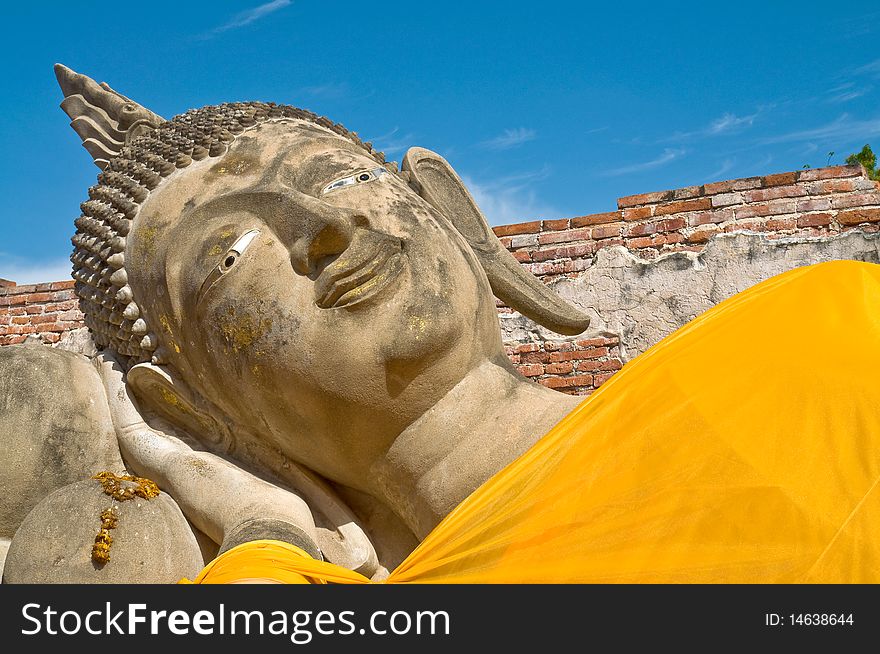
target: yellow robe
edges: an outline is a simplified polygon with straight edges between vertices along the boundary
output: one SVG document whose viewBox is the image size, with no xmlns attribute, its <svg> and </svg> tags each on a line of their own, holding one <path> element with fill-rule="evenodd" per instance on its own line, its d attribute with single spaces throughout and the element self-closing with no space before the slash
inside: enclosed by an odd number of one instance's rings
<svg viewBox="0 0 880 654">
<path fill-rule="evenodd" d="M 796 269 L 757 285 L 715 306 L 626 365 L 523 455 L 493 477 L 457 507 L 390 576 L 386 583 L 738 582 L 880 582 L 880 265 L 838 260 Z M 291 546 L 273 541 L 259 541 L 234 548 L 210 564 L 195 581 L 214 584 L 245 579 L 310 582 L 367 582 L 364 577 L 330 564 L 314 561 Z"/>
</svg>

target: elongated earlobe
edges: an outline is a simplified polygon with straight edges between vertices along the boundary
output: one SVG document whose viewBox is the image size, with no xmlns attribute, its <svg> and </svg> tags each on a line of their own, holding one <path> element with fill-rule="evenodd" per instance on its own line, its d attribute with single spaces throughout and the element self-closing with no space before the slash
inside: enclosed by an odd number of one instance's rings
<svg viewBox="0 0 880 654">
<path fill-rule="evenodd" d="M 590 318 L 565 301 L 533 275 L 526 271 L 499 241 L 463 183 L 447 161 L 438 154 L 422 148 L 410 148 L 403 159 L 402 170 L 408 173 L 422 197 L 445 215 L 467 241 L 477 256 L 486 274 L 495 295 L 504 302 L 541 325 L 558 333 L 570 335 L 581 333 L 589 326 Z"/>
</svg>

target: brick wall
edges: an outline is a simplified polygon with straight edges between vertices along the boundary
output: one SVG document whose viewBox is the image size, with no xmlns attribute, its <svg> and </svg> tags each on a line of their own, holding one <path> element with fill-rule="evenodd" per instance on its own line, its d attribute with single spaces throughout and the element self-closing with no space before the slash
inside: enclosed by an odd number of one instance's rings
<svg viewBox="0 0 880 654">
<path fill-rule="evenodd" d="M 494 232 L 522 265 L 549 284 L 587 274 L 600 249 L 621 245 L 639 258 L 653 261 L 667 252 L 703 250 L 714 236 L 734 232 L 760 233 L 770 239 L 831 237 L 850 231 L 877 232 L 880 225 L 880 184 L 868 179 L 862 166 L 836 166 L 726 181 L 619 198 L 616 211 L 556 220 L 540 220 L 495 227 Z M 504 348 L 522 374 L 548 387 L 572 394 L 590 394 L 625 364 L 618 334 L 590 332 L 577 338 L 508 339 Z M 0 345 L 19 343 L 34 334 L 47 344 L 58 343 L 64 333 L 84 326 L 73 291 L 73 280 L 22 286 L 0 284 Z M 511 316 L 511 311 L 499 303 L 500 316 Z"/>
<path fill-rule="evenodd" d="M 16 286 L 14 285 L 0 287 L 0 345 L 16 344 L 23 342 L 28 335 L 36 335 L 45 343 L 57 343 L 61 338 L 63 333 L 84 326 L 82 313 L 78 310 L 78 303 L 73 290 L 74 280 Z"/>
<path fill-rule="evenodd" d="M 813 169 L 732 180 L 619 198 L 615 211 L 557 220 L 532 221 L 493 228 L 496 234 L 519 262 L 546 282 L 580 276 L 591 267 L 598 249 L 621 245 L 640 258 L 653 260 L 665 253 L 686 250 L 699 252 L 714 235 L 739 231 L 758 232 L 770 238 L 831 236 L 852 230 L 876 232 L 880 223 L 880 183 L 869 180 L 863 168 L 857 165 Z M 624 364 L 618 336 L 599 336 L 582 340 L 506 343 L 507 352 L 522 374 L 546 386 L 568 393 L 588 395 Z M 499 312 L 503 315 L 511 311 L 499 303 Z"/>
</svg>

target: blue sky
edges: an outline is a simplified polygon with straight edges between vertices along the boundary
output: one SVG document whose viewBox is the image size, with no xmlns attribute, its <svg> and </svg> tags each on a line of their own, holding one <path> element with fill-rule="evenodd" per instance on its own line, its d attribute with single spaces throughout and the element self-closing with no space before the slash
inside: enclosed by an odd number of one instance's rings
<svg viewBox="0 0 880 654">
<path fill-rule="evenodd" d="M 73 218 L 97 172 L 58 105 L 61 99 L 51 68 L 58 61 L 110 85 L 165 117 L 209 103 L 257 99 L 297 105 L 328 115 L 383 148 L 394 161 L 415 144 L 440 152 L 458 169 L 493 224 L 580 215 L 614 209 L 617 196 L 840 162 L 866 142 L 880 148 L 880 8 L 875 2 L 848 2 L 845 6 L 806 2 L 669 3 L 615 2 L 364 2 L 301 0 L 182 2 L 153 1 L 149 3 L 48 2 L 7 4 L 0 42 L 6 88 L 0 99 L 2 228 L 0 276 L 23 283 L 67 278 Z"/>
</svg>

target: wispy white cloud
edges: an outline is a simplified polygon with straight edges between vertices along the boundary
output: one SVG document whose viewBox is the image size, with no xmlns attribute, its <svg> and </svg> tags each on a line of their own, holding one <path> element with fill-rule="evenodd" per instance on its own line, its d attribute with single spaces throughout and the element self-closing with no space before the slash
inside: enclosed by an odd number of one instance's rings
<svg viewBox="0 0 880 654">
<path fill-rule="evenodd" d="M 18 284 L 29 284 L 67 280 L 71 279 L 71 264 L 68 258 L 46 261 L 30 261 L 17 256 L 11 256 L 0 253 L 0 278 L 16 282 Z"/>
<path fill-rule="evenodd" d="M 844 103 L 862 96 L 868 93 L 873 88 L 869 86 L 864 88 L 845 91 L 832 96 L 828 98 L 828 102 L 835 104 Z"/>
<path fill-rule="evenodd" d="M 523 127 L 511 129 L 505 129 L 503 133 L 490 139 L 479 143 L 480 147 L 492 150 L 505 150 L 513 148 L 536 139 L 537 135 L 535 130 Z"/>
<path fill-rule="evenodd" d="M 758 171 L 762 173 L 766 172 L 766 169 L 774 159 L 773 155 L 768 153 L 761 159 L 752 165 L 751 169 Z"/>
<path fill-rule="evenodd" d="M 814 141 L 832 141 L 837 143 L 849 139 L 867 139 L 880 135 L 880 117 L 864 120 L 853 119 L 849 114 L 842 114 L 839 118 L 829 123 L 814 128 L 789 132 L 763 138 L 758 141 L 757 145 L 765 145 L 791 142 Z"/>
<path fill-rule="evenodd" d="M 349 92 L 348 84 L 344 82 L 335 83 L 335 81 L 319 85 L 303 87 L 299 93 L 315 98 L 338 99 L 347 96 Z"/>
<path fill-rule="evenodd" d="M 707 176 L 707 181 L 719 181 L 727 173 L 732 169 L 735 163 L 735 159 L 725 159 L 718 168 Z"/>
<path fill-rule="evenodd" d="M 241 28 L 290 5 L 293 0 L 271 0 L 271 1 L 241 12 L 235 15 L 226 23 L 214 28 L 202 36 L 202 38 L 210 38 L 231 30 Z"/>
<path fill-rule="evenodd" d="M 400 134 L 400 128 L 396 126 L 391 130 L 383 134 L 374 137 L 363 139 L 372 143 L 374 148 L 383 152 L 387 155 L 393 155 L 401 152 L 413 146 L 416 136 L 412 133 Z"/>
<path fill-rule="evenodd" d="M 856 75 L 874 75 L 880 77 L 880 59 L 871 62 L 857 68 L 852 72 Z"/>
<path fill-rule="evenodd" d="M 661 167 L 670 163 L 682 157 L 687 152 L 683 149 L 666 148 L 662 154 L 651 160 L 617 168 L 607 170 L 602 173 L 603 176 L 616 176 L 640 172 Z"/>
<path fill-rule="evenodd" d="M 712 122 L 705 131 L 709 135 L 718 135 L 738 130 L 747 127 L 751 127 L 759 113 L 744 116 L 740 116 L 730 113 L 726 113 Z"/>
<path fill-rule="evenodd" d="M 491 225 L 507 224 L 545 218 L 553 218 L 563 216 L 565 212 L 540 198 L 531 183 L 544 179 L 551 173 L 548 165 L 539 170 L 515 174 L 489 181 L 478 181 L 468 175 L 462 174 L 462 180 Z"/>
<path fill-rule="evenodd" d="M 683 132 L 679 131 L 658 140 L 657 143 L 679 142 L 740 132 L 752 126 L 764 108 L 760 108 L 755 113 L 743 116 L 728 112 L 712 121 L 706 126 L 696 130 Z"/>
</svg>

